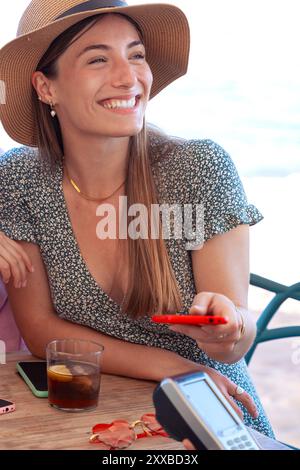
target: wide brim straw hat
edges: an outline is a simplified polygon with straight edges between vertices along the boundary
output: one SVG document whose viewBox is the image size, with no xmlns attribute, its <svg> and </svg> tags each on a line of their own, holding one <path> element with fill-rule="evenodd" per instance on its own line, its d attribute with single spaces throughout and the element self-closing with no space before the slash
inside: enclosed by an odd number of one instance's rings
<svg viewBox="0 0 300 470">
<path fill-rule="evenodd" d="M 151 98 L 172 82 L 187 72 L 190 40 L 188 21 L 183 12 L 175 6 L 168 4 L 158 4 L 128 5 L 125 1 L 117 0 L 33 0 L 26 9 L 20 21 L 17 33 L 17 38 L 5 45 L 0 51 L 0 118 L 4 128 L 12 139 L 22 144 L 35 147 L 37 143 L 37 127 L 34 116 L 31 78 L 40 60 L 54 39 L 67 29 L 76 23 L 90 16 L 107 13 L 122 13 L 133 19 L 139 26 L 142 32 L 147 54 L 147 59 L 153 75 L 153 84 L 151 92 Z"/>
</svg>

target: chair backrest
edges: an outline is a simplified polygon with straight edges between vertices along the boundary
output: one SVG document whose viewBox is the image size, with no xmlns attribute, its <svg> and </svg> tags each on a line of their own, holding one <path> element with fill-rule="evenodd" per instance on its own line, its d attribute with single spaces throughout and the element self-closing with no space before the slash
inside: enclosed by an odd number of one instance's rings
<svg viewBox="0 0 300 470">
<path fill-rule="evenodd" d="M 0 340 L 4 341 L 6 352 L 15 351 L 22 349 L 26 349 L 23 342 L 19 331 L 14 320 L 13 314 L 9 304 L 7 293 L 5 286 L 0 279 Z"/>
<path fill-rule="evenodd" d="M 245 356 L 246 363 L 249 364 L 255 350 L 259 343 L 279 339 L 291 337 L 300 337 L 300 325 L 289 326 L 278 328 L 273 328 L 269 329 L 268 325 L 283 302 L 289 298 L 295 299 L 300 301 L 300 283 L 297 283 L 290 286 L 283 285 L 276 282 L 252 273 L 251 272 L 250 280 L 250 284 L 256 287 L 272 292 L 276 294 L 262 312 L 257 322 L 257 334 L 253 345 Z"/>
</svg>

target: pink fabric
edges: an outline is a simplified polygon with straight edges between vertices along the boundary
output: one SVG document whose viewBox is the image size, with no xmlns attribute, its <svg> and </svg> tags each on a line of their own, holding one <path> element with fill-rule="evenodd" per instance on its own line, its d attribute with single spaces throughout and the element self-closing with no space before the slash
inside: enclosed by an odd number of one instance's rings
<svg viewBox="0 0 300 470">
<path fill-rule="evenodd" d="M 19 331 L 14 320 L 13 314 L 10 307 L 5 286 L 0 279 L 0 340 L 4 341 L 6 346 L 6 352 L 22 350 L 27 349 L 22 339 Z"/>
</svg>

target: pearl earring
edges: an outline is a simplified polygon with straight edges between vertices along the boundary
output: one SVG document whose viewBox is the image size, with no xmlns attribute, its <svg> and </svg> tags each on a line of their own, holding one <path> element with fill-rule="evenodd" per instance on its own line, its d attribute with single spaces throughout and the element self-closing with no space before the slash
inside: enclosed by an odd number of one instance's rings
<svg viewBox="0 0 300 470">
<path fill-rule="evenodd" d="M 53 104 L 54 103 L 50 102 L 49 103 L 51 109 L 50 113 L 53 119 L 56 115 L 56 110 L 55 112 Z"/>
</svg>

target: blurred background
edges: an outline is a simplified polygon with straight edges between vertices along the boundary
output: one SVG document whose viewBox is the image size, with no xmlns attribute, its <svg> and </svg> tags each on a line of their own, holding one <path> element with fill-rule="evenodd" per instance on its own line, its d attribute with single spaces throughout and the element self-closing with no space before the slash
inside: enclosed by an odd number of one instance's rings
<svg viewBox="0 0 300 470">
<path fill-rule="evenodd" d="M 149 121 L 161 127 L 168 133 L 189 138 L 210 138 L 224 147 L 234 160 L 242 179 L 249 201 L 257 206 L 265 217 L 262 222 L 251 228 L 251 271 L 284 284 L 292 284 L 300 280 L 300 253 L 299 246 L 300 224 L 299 212 L 300 192 L 300 33 L 297 0 L 253 0 L 249 1 L 229 0 L 164 0 L 179 7 L 187 14 L 191 29 L 191 54 L 188 74 L 171 85 L 149 103 L 147 117 Z M 277 438 L 300 447 L 300 339 L 276 341 L 259 347 L 249 368 L 275 430 Z M 0 7 L 0 47 L 14 38 L 19 19 L 24 9 L 30 2 L 26 0 L 11 0 Z M 300 304 L 295 301 L 287 301 L 271 325 L 300 324 Z M 249 306 L 257 316 L 272 296 L 257 289 L 250 288 Z M 18 145 L 7 136 L 0 123 L 0 148 L 4 151 Z M 158 3 L 151 0 L 129 0 L 129 3 Z"/>
</svg>

